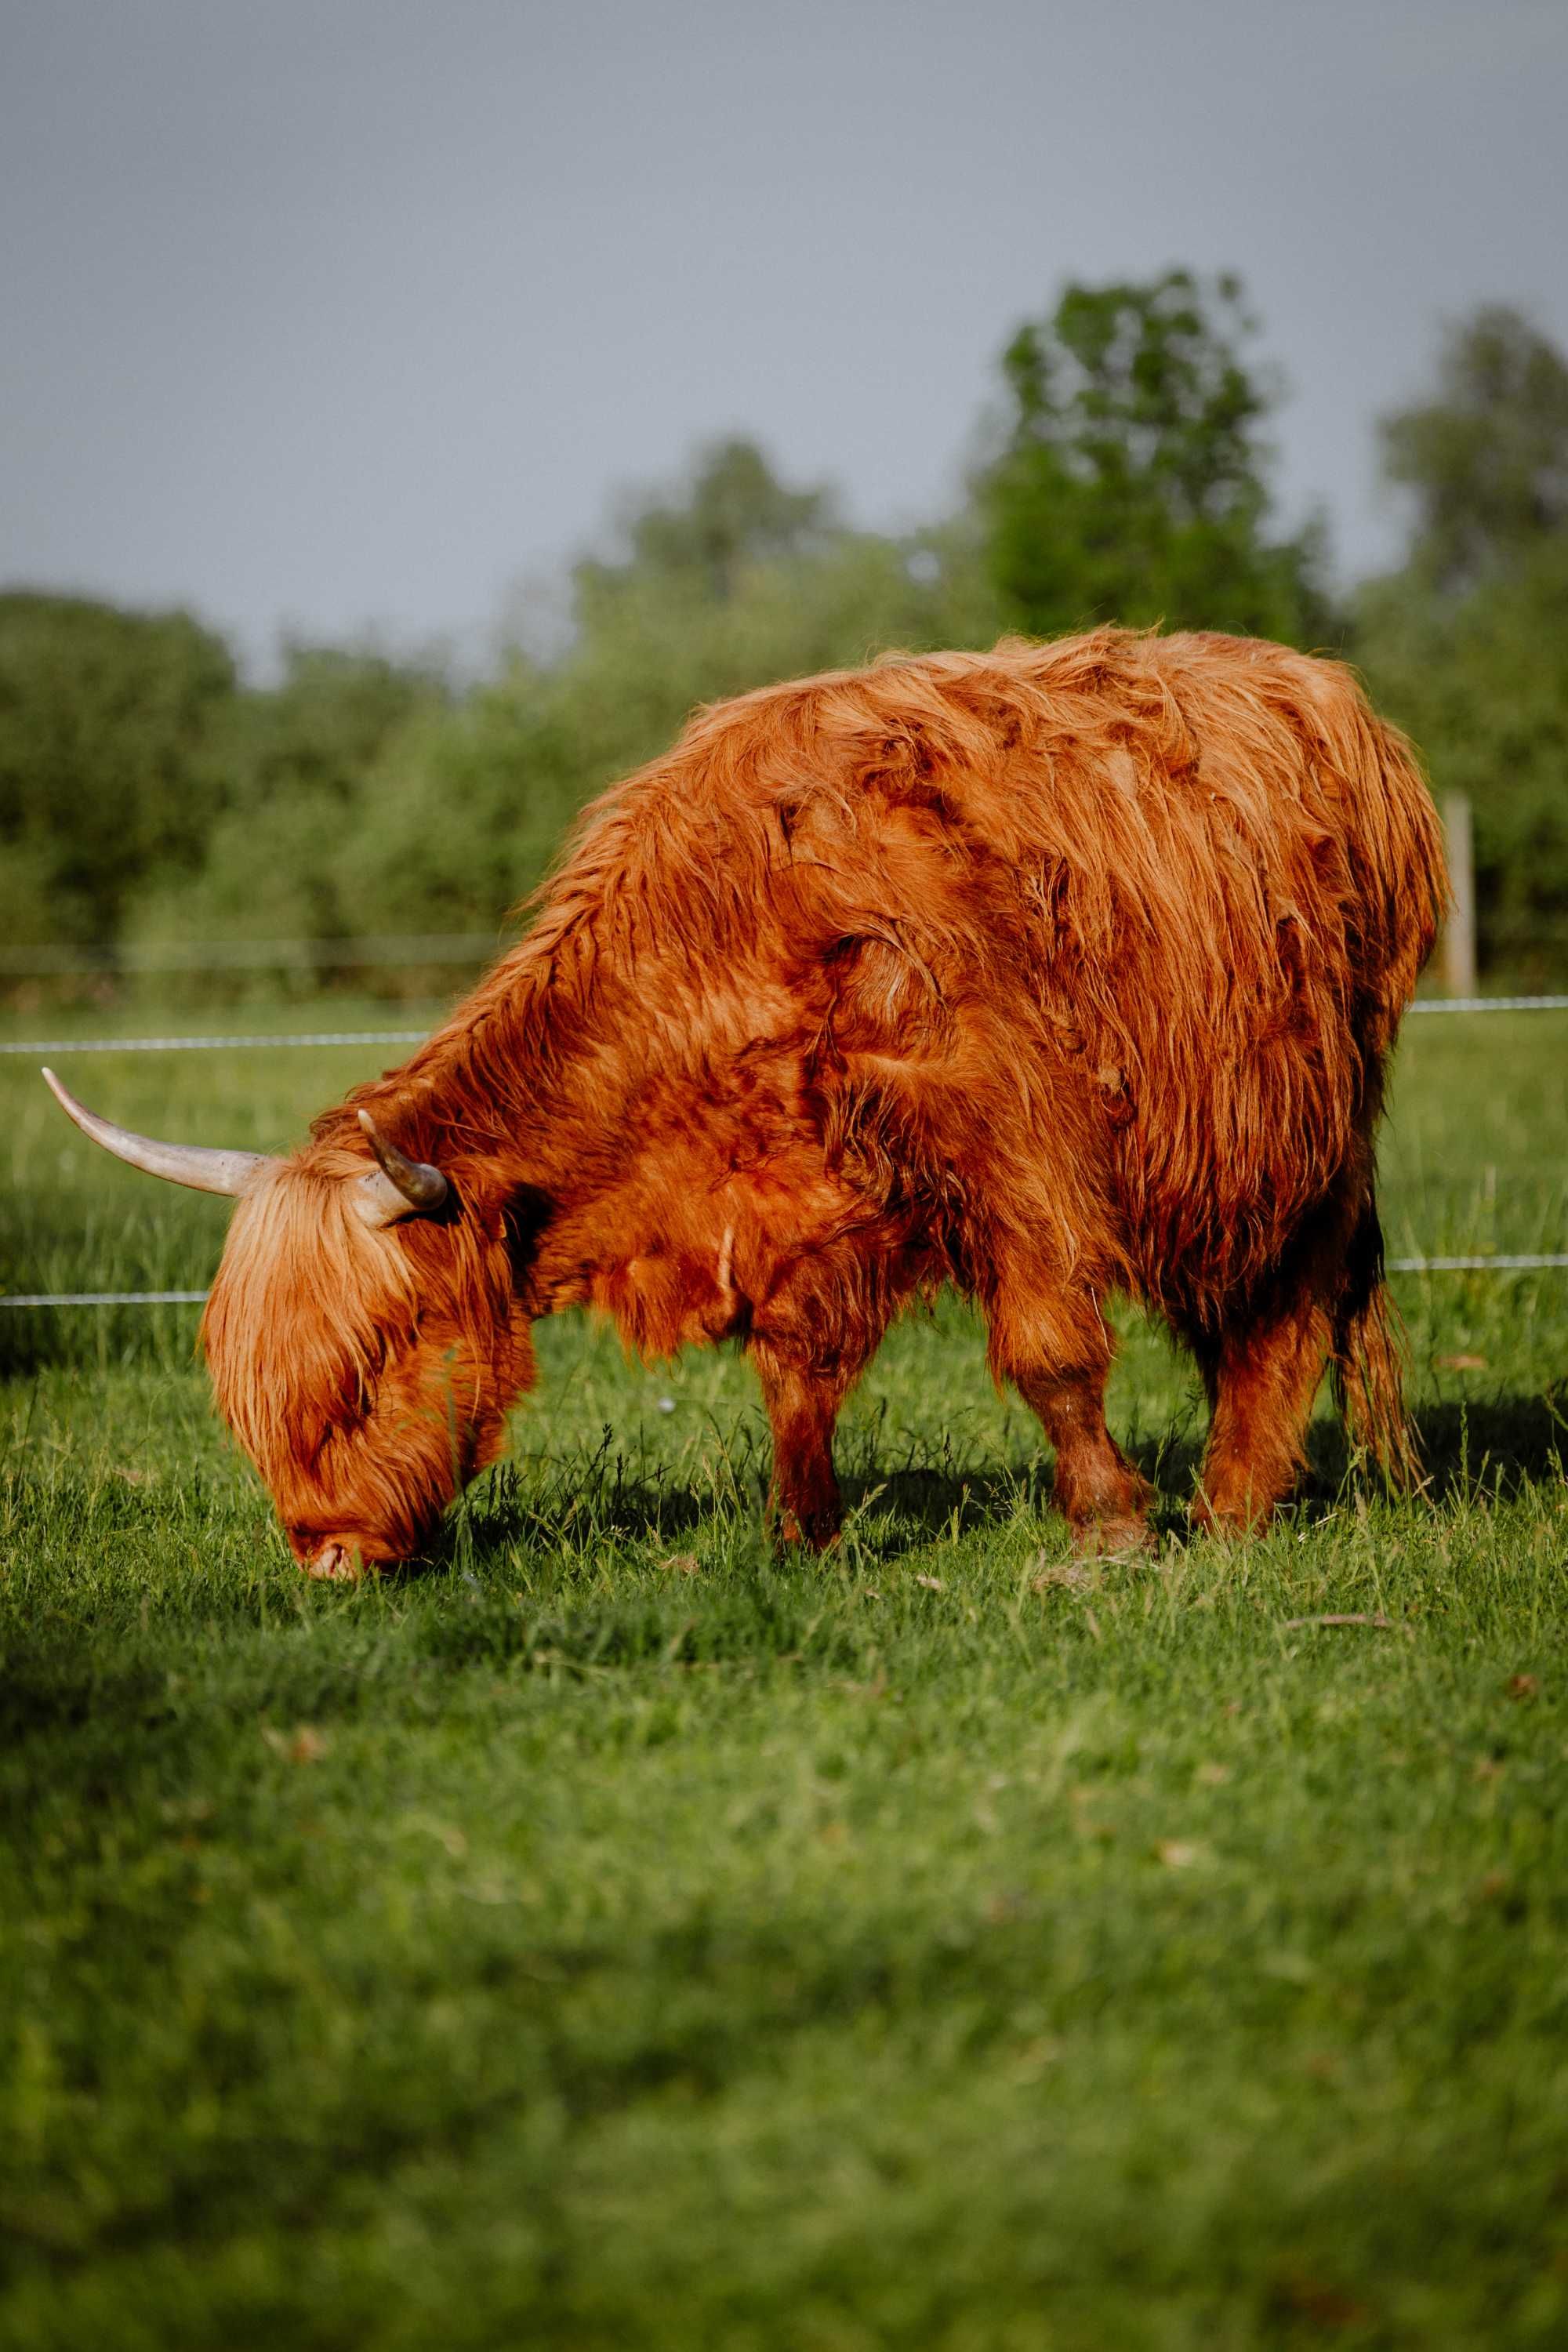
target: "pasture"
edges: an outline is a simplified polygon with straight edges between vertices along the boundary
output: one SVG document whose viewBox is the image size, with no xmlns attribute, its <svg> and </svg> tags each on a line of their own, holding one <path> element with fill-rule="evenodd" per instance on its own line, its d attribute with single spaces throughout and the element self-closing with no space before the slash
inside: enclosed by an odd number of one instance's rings
<svg viewBox="0 0 1568 2352">
<path fill-rule="evenodd" d="M 713 1352 L 647 1370 L 577 1319 L 541 1329 L 542 1383 L 428 1571 L 346 1591 L 307 1584 L 209 1412 L 189 1307 L 0 1316 L 0 2342 L 25 2347 L 656 2346 L 818 2352 L 1305 2345 L 1549 2347 L 1568 2338 L 1568 1273 L 1398 1277 L 1430 1489 L 1396 1503 L 1363 1484 L 1322 1405 L 1303 1498 L 1268 1538 L 1231 1550 L 1185 1538 L 1183 1510 L 1203 1425 L 1194 1381 L 1157 1335 L 1128 1317 L 1111 1423 L 1162 1487 L 1158 1556 L 1091 1567 L 1071 1559 L 1029 1416 L 988 1386 L 977 1328 L 952 1304 L 897 1329 L 846 1417 L 839 1453 L 853 1518 L 828 1561 L 770 1556 L 760 1526 L 766 1434 L 744 1364 Z M 1408 1031 L 1384 1161 L 1391 1253 L 1568 1247 L 1568 1016 L 1426 1019 Z M 94 1154 L 48 1102 L 30 1061 L 0 1059 L 0 1290 L 200 1286 L 215 1261 L 225 1206 L 158 1187 Z M 189 1140 L 276 1148 L 381 1055 L 367 1049 L 59 1058 L 67 1081 L 110 1117 Z M 342 1001 L 243 1017 L 257 1027 L 389 1023 Z"/>
</svg>

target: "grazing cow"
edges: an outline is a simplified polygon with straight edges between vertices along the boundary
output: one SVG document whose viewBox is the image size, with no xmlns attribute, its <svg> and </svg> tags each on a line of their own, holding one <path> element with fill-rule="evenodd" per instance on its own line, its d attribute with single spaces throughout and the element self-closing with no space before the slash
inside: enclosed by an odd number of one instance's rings
<svg viewBox="0 0 1568 2352">
<path fill-rule="evenodd" d="M 1107 1297 L 1123 1292 L 1161 1314 L 1198 1360 L 1213 1409 L 1194 1516 L 1219 1531 L 1259 1528 L 1291 1485 L 1325 1364 L 1356 1433 L 1395 1477 L 1413 1464 L 1382 1276 L 1373 1149 L 1388 1055 L 1446 900 L 1438 825 L 1412 754 L 1339 666 L 1256 640 L 1105 630 L 1061 642 L 905 658 L 761 690 L 698 713 L 674 748 L 589 810 L 525 937 L 410 1060 L 318 1118 L 305 1149 L 279 1160 L 146 1142 L 59 1098 L 90 1136 L 154 1172 L 237 1197 L 202 1330 L 220 1406 L 268 1484 L 296 1556 L 313 1575 L 340 1576 L 415 1554 L 460 1484 L 498 1453 L 507 1408 L 532 1379 L 530 1322 L 561 1307 L 595 1305 L 647 1356 L 734 1337 L 757 1368 L 775 1443 L 773 1511 L 784 1537 L 824 1546 L 841 1523 L 831 1444 L 837 1412 L 903 1303 L 952 1282 L 984 1313 L 993 1375 L 1016 1384 L 1056 1449 L 1056 1501 L 1083 1545 L 1119 1548 L 1142 1538 L 1147 1490 L 1106 1429 Z"/>
</svg>

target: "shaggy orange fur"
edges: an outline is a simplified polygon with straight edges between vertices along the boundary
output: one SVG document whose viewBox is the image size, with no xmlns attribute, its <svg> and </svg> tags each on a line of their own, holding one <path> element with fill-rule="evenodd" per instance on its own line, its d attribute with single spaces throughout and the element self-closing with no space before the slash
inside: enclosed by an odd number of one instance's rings
<svg viewBox="0 0 1568 2352">
<path fill-rule="evenodd" d="M 1225 1528 L 1259 1524 L 1289 1487 L 1325 1363 L 1365 1442 L 1394 1475 L 1411 1465 L 1382 1279 L 1373 1155 L 1386 1058 L 1446 899 L 1437 824 L 1412 754 L 1340 667 L 1258 641 L 1104 630 L 1062 643 L 901 659 L 767 689 L 699 713 L 672 751 L 590 809 L 526 936 L 410 1061 L 317 1119 L 311 1143 L 241 1202 L 203 1327 L 220 1403 L 267 1478 L 301 1559 L 389 1560 L 415 1549 L 460 1482 L 495 1451 L 506 1406 L 531 1376 L 529 1320 L 572 1303 L 599 1306 L 643 1353 L 735 1336 L 756 1364 L 775 1438 L 774 1507 L 784 1533 L 821 1544 L 839 1524 L 830 1444 L 837 1412 L 904 1301 L 951 1281 L 982 1306 L 995 1377 L 1015 1381 L 1056 1447 L 1058 1502 L 1086 1542 L 1136 1539 L 1146 1497 L 1105 1427 L 1106 1296 L 1125 1291 L 1161 1313 L 1198 1358 L 1214 1409 L 1196 1513 Z M 368 1232 L 343 1208 L 344 1180 L 366 1169 L 359 1106 L 405 1150 L 443 1169 L 452 1195 L 440 1213 Z"/>
</svg>

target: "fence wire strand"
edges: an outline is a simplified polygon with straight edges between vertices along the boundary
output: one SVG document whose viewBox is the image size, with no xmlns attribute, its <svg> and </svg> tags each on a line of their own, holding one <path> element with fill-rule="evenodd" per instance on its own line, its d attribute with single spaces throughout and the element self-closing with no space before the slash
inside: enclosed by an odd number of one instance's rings
<svg viewBox="0 0 1568 2352">
<path fill-rule="evenodd" d="M 0 1307 L 25 1308 L 57 1307 L 104 1307 L 122 1305 L 204 1305 L 209 1294 L 204 1290 L 154 1290 L 143 1291 L 0 1295 Z"/>
<path fill-rule="evenodd" d="M 45 1039 L 0 1042 L 0 1055 L 20 1056 L 80 1054 L 216 1051 L 243 1049 L 330 1048 L 379 1045 L 422 1044 L 430 1034 L 428 1029 L 386 1029 L 292 1033 L 229 1034 L 104 1039 Z M 1568 994 L 1417 1000 L 1406 1008 L 1406 1016 L 1451 1013 L 1568 1012 Z"/>
<path fill-rule="evenodd" d="M 1388 1274 L 1425 1275 L 1468 1272 L 1511 1273 L 1568 1269 L 1568 1253 L 1394 1258 L 1385 1262 Z M 207 1300 L 207 1291 L 179 1290 L 0 1295 L 0 1308 L 93 1307 L 140 1305 L 202 1305 Z"/>
<path fill-rule="evenodd" d="M 426 1029 L 275 1034 L 238 1034 L 195 1036 L 95 1040 L 60 1039 L 0 1043 L 0 1055 L 62 1056 L 73 1053 L 132 1053 L 211 1051 L 242 1048 L 330 1047 L 423 1043 L 431 1033 Z"/>
<path fill-rule="evenodd" d="M 1431 998 L 1415 1000 L 1405 1009 L 1405 1016 L 1447 1013 L 1503 1013 L 1568 1010 L 1568 994 L 1516 996 Z"/>
<path fill-rule="evenodd" d="M 132 1053 L 335 1047 L 422 1043 L 428 1031 L 391 1029 L 96 1040 L 0 1041 L 0 1055 L 62 1055 L 74 1053 Z M 1386 1261 L 1389 1274 L 1415 1275 L 1480 1272 L 1512 1273 L 1568 1269 L 1568 1252 L 1396 1257 Z M 174 1290 L 0 1295 L 0 1307 L 31 1308 L 204 1304 L 205 1290 Z M 1408 1014 L 1549 1012 L 1568 1011 L 1568 994 L 1552 995 L 1422 999 L 1407 1007 Z"/>
</svg>

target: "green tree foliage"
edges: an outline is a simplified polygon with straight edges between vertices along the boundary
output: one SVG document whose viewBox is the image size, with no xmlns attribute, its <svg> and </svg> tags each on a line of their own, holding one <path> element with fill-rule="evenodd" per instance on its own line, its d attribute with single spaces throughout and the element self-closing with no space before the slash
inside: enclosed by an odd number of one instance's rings
<svg viewBox="0 0 1568 2352">
<path fill-rule="evenodd" d="M 357 887 L 388 929 L 485 929 L 540 880 L 585 799 L 668 746 L 695 706 L 783 677 L 862 661 L 890 646 L 922 646 L 994 635 L 994 617 L 961 543 L 944 551 L 846 533 L 811 553 L 751 563 L 723 585 L 674 592 L 657 565 L 627 567 L 607 593 L 603 573 L 590 572 L 579 603 L 579 633 L 567 657 L 547 666 L 515 656 L 500 677 L 456 709 L 398 737 L 378 766 L 358 824 L 343 837 L 332 869 L 341 895 Z"/>
<path fill-rule="evenodd" d="M 176 940 L 333 940 L 376 929 L 379 912 L 350 874 L 338 872 L 342 840 L 366 829 L 369 782 L 389 743 L 404 730 L 451 708 L 448 688 L 434 667 L 399 664 L 372 652 L 295 645 L 285 648 L 283 673 L 276 686 L 233 694 L 214 727 L 214 751 L 223 777 L 223 805 L 211 823 L 199 874 L 163 874 L 140 893 L 127 918 L 126 937 L 141 946 Z M 314 973 L 310 958 L 300 956 L 300 970 Z"/>
<path fill-rule="evenodd" d="M 1274 397 L 1242 356 L 1254 331 L 1234 277 L 1204 283 L 1184 269 L 1150 281 L 1068 286 L 1049 319 L 1021 326 L 1002 358 L 1007 405 L 1003 446 L 975 482 L 992 579 L 1013 621 L 1041 636 L 1105 620 L 1218 629 L 1308 642 L 1321 638 L 1331 623 L 1321 585 L 1321 534 L 1313 528 L 1288 540 L 1268 537 L 1268 451 L 1260 435 Z"/>
<path fill-rule="evenodd" d="M 372 651 L 289 643 L 284 650 L 282 677 L 274 688 L 237 697 L 226 717 L 222 743 L 231 803 L 240 811 L 257 810 L 281 798 L 302 795 L 340 806 L 353 798 L 366 772 L 389 738 L 416 713 L 447 705 L 449 690 L 436 667 L 399 662 Z"/>
<path fill-rule="evenodd" d="M 1442 347 L 1435 397 L 1382 419 L 1380 434 L 1384 476 L 1408 495 L 1414 509 L 1409 565 L 1436 593 L 1451 597 L 1528 566 L 1535 551 L 1568 530 L 1568 370 L 1560 352 L 1517 310 L 1488 305 L 1448 330 Z"/>
<path fill-rule="evenodd" d="M 322 944 L 377 932 L 489 932 L 541 877 L 579 808 L 595 791 L 668 746 L 694 706 L 788 676 L 863 661 L 889 647 L 990 641 L 1001 622 L 971 530 L 962 522 L 902 541 L 847 529 L 826 489 L 786 485 L 752 444 L 731 440 L 700 452 L 679 489 L 647 495 L 625 508 L 607 552 L 576 567 L 571 641 L 549 661 L 511 652 L 492 678 L 458 695 L 436 670 L 359 652 L 294 645 L 274 685 L 239 688 L 226 649 L 193 625 L 16 598 L 0 641 L 0 819 L 8 851 L 0 874 L 0 919 L 13 939 L 110 940 L 117 921 L 129 945 L 300 940 Z M 311 985 L 334 967 L 304 949 L 296 976 Z"/>
<path fill-rule="evenodd" d="M 1436 790 L 1465 790 L 1474 805 L 1479 938 L 1488 960 L 1543 976 L 1568 963 L 1568 362 L 1518 314 L 1489 307 L 1449 331 L 1441 355 L 1435 396 L 1384 420 L 1381 437 L 1387 477 L 1411 499 L 1412 525 L 1407 561 L 1397 572 L 1367 585 L 1359 601 L 1356 648 L 1379 701 L 1409 730 L 1426 756 Z"/>
<path fill-rule="evenodd" d="M 574 573 L 574 631 L 566 651 L 548 662 L 512 653 L 495 677 L 459 699 L 429 698 L 389 730 L 343 795 L 277 792 L 265 812 L 266 871 L 253 855 L 258 830 L 237 814 L 217 826 L 209 869 L 195 897 L 143 909 L 149 937 L 197 908 L 208 936 L 254 926 L 254 936 L 285 936 L 289 906 L 314 934 L 489 932 L 542 876 L 584 800 L 668 746 L 694 706 L 783 677 L 865 660 L 888 647 L 989 641 L 999 623 L 968 536 L 959 528 L 905 542 L 848 530 L 836 518 L 826 492 L 786 488 L 756 448 L 730 442 L 700 456 L 680 495 L 658 494 L 627 510 L 614 555 L 583 562 Z"/>
<path fill-rule="evenodd" d="M 128 894 L 159 871 L 188 872 L 198 861 L 225 787 L 216 733 L 234 694 L 233 661 L 223 642 L 184 613 L 137 614 L 83 599 L 13 592 L 0 596 L 0 919 L 8 944 L 111 939 Z"/>
<path fill-rule="evenodd" d="M 745 570 L 823 551 L 842 530 L 834 495 L 826 486 L 792 489 L 779 481 L 763 453 L 750 440 L 730 438 L 698 450 L 682 488 L 672 496 L 647 493 L 628 502 L 621 522 L 626 551 L 621 562 L 588 561 L 578 568 L 578 594 L 586 600 L 647 579 L 683 588 L 702 601 L 722 603 L 733 594 Z"/>
<path fill-rule="evenodd" d="M 693 707 L 778 678 L 861 662 L 889 648 L 988 644 L 1007 625 L 1047 634 L 1107 618 L 1261 632 L 1308 644 L 1332 636 L 1317 535 L 1272 532 L 1265 429 L 1273 395 L 1247 355 L 1251 331 L 1237 284 L 1173 271 L 1152 282 L 1069 288 L 1048 319 L 1022 327 L 1005 357 L 1008 415 L 968 508 L 940 529 L 900 540 L 849 529 L 827 489 L 784 481 L 756 446 L 734 438 L 700 449 L 679 485 L 628 501 L 602 551 L 575 568 L 569 640 L 546 659 L 514 648 L 490 677 L 459 694 L 434 667 L 319 646 L 291 646 L 275 684 L 241 688 L 226 647 L 185 614 L 131 614 L 75 599 L 0 596 L 0 931 L 10 942 L 207 940 L 351 938 L 378 931 L 487 933 L 539 879 L 584 799 L 668 745 Z M 1525 320 L 1492 308 L 1450 332 L 1431 396 L 1384 423 L 1384 464 L 1412 512 L 1408 561 L 1356 600 L 1356 648 L 1380 699 L 1427 751 L 1437 786 L 1464 785 L 1475 801 L 1484 944 L 1513 960 L 1568 949 L 1568 364 Z M 332 967 L 302 956 L 307 982 Z"/>
</svg>

